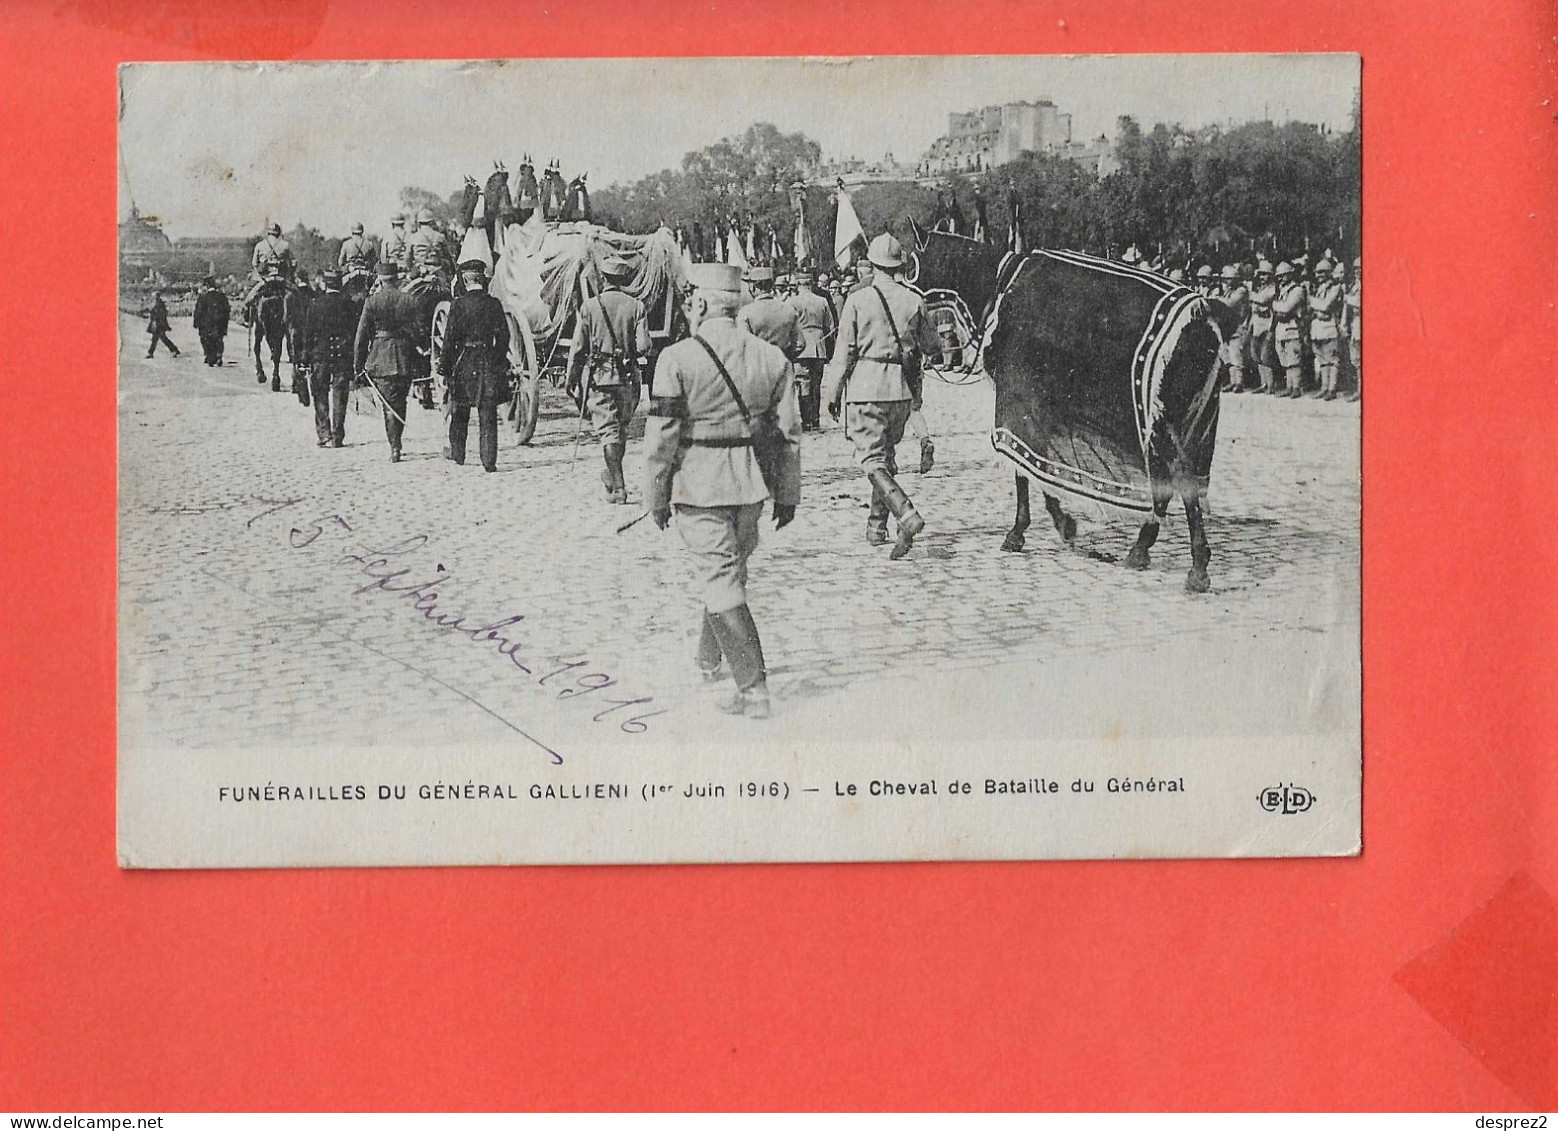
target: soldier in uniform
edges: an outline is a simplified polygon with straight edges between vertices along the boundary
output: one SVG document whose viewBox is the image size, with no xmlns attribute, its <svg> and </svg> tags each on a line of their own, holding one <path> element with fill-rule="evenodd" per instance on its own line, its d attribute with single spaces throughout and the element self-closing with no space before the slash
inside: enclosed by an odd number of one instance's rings
<svg viewBox="0 0 1558 1131">
<path fill-rule="evenodd" d="M 1275 394 L 1275 372 L 1276 362 L 1274 346 L 1272 306 L 1277 294 L 1270 263 L 1263 259 L 1256 266 L 1254 283 L 1249 293 L 1250 307 L 1249 333 L 1251 354 L 1258 370 L 1260 385 L 1253 392 Z"/>
<path fill-rule="evenodd" d="M 485 472 L 495 472 L 498 446 L 498 406 L 512 396 L 508 367 L 509 333 L 501 302 L 486 291 L 486 264 L 473 258 L 459 264 L 462 292 L 454 299 L 449 312 L 444 346 L 438 361 L 438 372 L 447 384 L 451 406 L 449 426 L 449 456 L 457 464 L 464 465 L 471 408 L 475 407 L 478 413 L 480 458 Z"/>
<path fill-rule="evenodd" d="M 180 352 L 169 336 L 170 324 L 163 291 L 159 290 L 155 293 L 153 303 L 149 313 L 147 331 L 151 338 L 146 358 L 153 357 L 158 343 L 164 344 L 175 358 L 180 356 Z"/>
<path fill-rule="evenodd" d="M 301 350 L 302 362 L 307 368 L 318 445 L 339 448 L 344 444 L 344 424 L 353 371 L 354 338 L 359 320 L 355 304 L 341 290 L 342 277 L 339 271 L 327 270 L 322 275 L 325 290 L 308 306 Z"/>
<path fill-rule="evenodd" d="M 1315 265 L 1315 281 L 1309 292 L 1307 300 L 1310 317 L 1309 334 L 1312 344 L 1316 374 L 1319 384 L 1318 396 L 1326 400 L 1334 400 L 1337 395 L 1337 383 L 1340 360 L 1338 353 L 1341 318 L 1343 314 L 1343 287 L 1333 279 L 1333 264 L 1324 258 Z"/>
<path fill-rule="evenodd" d="M 1349 394 L 1349 400 L 1357 400 L 1361 395 L 1361 257 L 1353 260 L 1353 277 L 1345 293 L 1345 325 L 1348 347 L 1348 354 L 1354 374 L 1355 384 L 1353 392 Z M 1338 270 L 1342 270 L 1339 263 Z"/>
<path fill-rule="evenodd" d="M 230 317 L 230 304 L 227 296 L 217 285 L 214 276 L 208 275 L 203 279 L 194 310 L 194 325 L 200 340 L 204 356 L 204 362 L 207 366 L 220 367 L 223 363 L 225 340 Z"/>
<path fill-rule="evenodd" d="M 399 269 L 393 262 L 386 260 L 378 265 L 379 288 L 364 304 L 355 339 L 354 370 L 365 375 L 380 401 L 383 410 L 391 462 L 400 462 L 401 444 L 410 385 L 418 369 L 415 343 L 420 319 L 416 301 L 398 287 Z"/>
<path fill-rule="evenodd" d="M 841 408 L 847 406 L 846 428 L 873 490 L 866 537 L 869 545 L 884 545 L 889 511 L 898 522 L 898 537 L 889 558 L 896 561 L 906 555 L 925 523 L 897 481 L 896 448 L 918 395 L 918 368 L 921 357 L 939 350 L 939 338 L 920 295 L 897 281 L 905 262 L 900 244 L 890 233 L 882 233 L 869 245 L 868 260 L 880 274 L 848 296 L 841 312 L 835 350 L 826 371 L 824 397 L 830 415 L 837 421 Z"/>
<path fill-rule="evenodd" d="M 407 271 L 412 278 L 432 275 L 448 278 L 448 250 L 444 235 L 434 226 L 434 220 L 431 211 L 423 207 L 415 216 L 406 243 Z"/>
<path fill-rule="evenodd" d="M 1244 391 L 1245 358 L 1248 347 L 1250 316 L 1249 294 L 1241 279 L 1238 265 L 1230 262 L 1221 272 L 1222 286 L 1221 300 L 1233 310 L 1236 316 L 1236 327 L 1222 346 L 1222 361 L 1227 374 L 1226 390 L 1239 394 Z"/>
<path fill-rule="evenodd" d="M 704 608 L 696 661 L 708 682 L 720 679 L 727 661 L 736 685 L 735 695 L 716 704 L 727 713 L 764 718 L 770 713 L 762 644 L 747 603 L 748 560 L 758 544 L 763 502 L 772 497 L 776 530 L 793 520 L 800 490 L 800 425 L 789 362 L 778 349 L 738 326 L 734 317 L 742 301 L 739 269 L 721 264 L 694 264 L 688 273 L 695 290 L 689 309 L 695 336 L 668 346 L 659 356 L 653 378 L 649 425 L 646 431 L 645 505 L 663 531 L 675 510 L 678 532 L 693 557 L 701 582 Z M 767 468 L 761 467 L 753 437 L 760 432 L 771 439 Z"/>
<path fill-rule="evenodd" d="M 397 212 L 391 219 L 391 233 L 385 240 L 381 256 L 382 260 L 393 263 L 405 271 L 408 267 L 407 252 L 407 239 L 405 230 L 406 218 L 405 213 Z"/>
<path fill-rule="evenodd" d="M 774 345 L 792 362 L 799 356 L 802 340 L 798 315 L 794 308 L 775 294 L 775 275 L 772 267 L 754 266 L 749 271 L 747 278 L 753 298 L 738 312 L 737 325 Z"/>
<path fill-rule="evenodd" d="M 1214 297 L 1216 293 L 1213 271 L 1210 264 L 1203 264 L 1196 270 L 1194 289 L 1204 297 Z"/>
<path fill-rule="evenodd" d="M 359 222 L 353 224 L 350 237 L 343 242 L 340 249 L 338 260 L 340 271 L 343 276 L 374 271 L 377 261 L 377 252 L 372 242 L 365 237 L 363 225 Z"/>
<path fill-rule="evenodd" d="M 613 256 L 600 267 L 606 285 L 602 293 L 581 303 L 568 362 L 568 385 L 579 388 L 601 447 L 604 464 L 602 475 L 607 501 L 616 505 L 628 502 L 622 466 L 630 420 L 639 400 L 641 388 L 641 361 L 652 349 L 645 310 L 641 302 L 619 288 L 631 274 L 631 265 Z"/>
<path fill-rule="evenodd" d="M 1272 304 L 1274 324 L 1273 339 L 1278 365 L 1283 373 L 1286 386 L 1280 396 L 1301 397 L 1303 330 L 1306 311 L 1306 294 L 1302 279 L 1291 265 L 1285 261 L 1276 265 L 1275 276 L 1278 293 Z"/>
<path fill-rule="evenodd" d="M 252 254 L 251 286 L 244 298 L 243 307 L 245 325 L 252 323 L 254 303 L 260 292 L 269 280 L 269 268 L 275 266 L 283 282 L 291 282 L 294 266 L 293 254 L 288 241 L 282 238 L 279 223 L 271 222 L 268 226 L 265 236 L 255 244 Z"/>
<path fill-rule="evenodd" d="M 823 369 L 828 353 L 828 340 L 835 331 L 836 325 L 833 310 L 827 299 L 813 289 L 813 274 L 804 270 L 797 274 L 798 291 L 789 301 L 796 314 L 801 334 L 801 348 L 796 362 L 798 369 L 799 405 L 803 431 L 820 431 L 821 385 Z"/>
</svg>

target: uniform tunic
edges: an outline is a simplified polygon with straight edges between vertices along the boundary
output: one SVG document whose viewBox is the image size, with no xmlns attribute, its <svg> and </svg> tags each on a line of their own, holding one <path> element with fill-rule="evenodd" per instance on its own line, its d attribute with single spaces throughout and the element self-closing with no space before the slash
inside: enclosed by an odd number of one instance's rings
<svg viewBox="0 0 1558 1131">
<path fill-rule="evenodd" d="M 737 325 L 779 349 L 792 362 L 799 356 L 803 341 L 797 311 L 782 299 L 769 295 L 756 299 L 742 308 L 737 315 Z"/>
<path fill-rule="evenodd" d="M 284 238 L 267 235 L 254 246 L 252 257 L 252 267 L 256 278 L 263 278 L 266 268 L 273 263 L 279 268 L 283 277 L 290 277 L 293 265 L 293 257 L 290 245 Z"/>
<path fill-rule="evenodd" d="M 1274 321 L 1271 308 L 1277 293 L 1275 285 L 1269 282 L 1255 287 L 1250 291 L 1250 342 L 1252 356 L 1261 371 L 1262 387 L 1270 386 L 1272 379 L 1272 369 L 1277 365 L 1272 336 Z"/>
<path fill-rule="evenodd" d="M 1324 387 L 1329 388 L 1334 382 L 1334 372 L 1338 364 L 1339 319 L 1343 311 L 1343 293 L 1340 284 L 1333 282 L 1323 282 L 1308 294 L 1307 303 L 1311 318 L 1309 331 L 1314 351 L 1316 368 L 1320 373 Z"/>
<path fill-rule="evenodd" d="M 416 300 L 386 280 L 364 305 L 355 338 L 354 369 L 367 373 L 384 400 L 386 434 L 393 450 L 399 450 L 410 386 L 419 369 L 415 345 L 421 320 Z"/>
<path fill-rule="evenodd" d="M 408 265 L 408 256 L 407 239 L 403 230 L 393 228 L 390 236 L 386 238 L 382 251 L 384 261 L 394 263 L 404 271 Z"/>
<path fill-rule="evenodd" d="M 1245 360 L 1249 345 L 1250 307 L 1249 293 L 1241 283 L 1221 295 L 1221 300 L 1233 310 L 1237 319 L 1235 328 L 1223 345 L 1222 360 L 1229 370 L 1231 383 L 1242 386 Z"/>
<path fill-rule="evenodd" d="M 1303 323 L 1306 307 L 1306 293 L 1302 284 L 1294 283 L 1284 289 L 1272 303 L 1274 323 L 1273 336 L 1278 363 L 1287 372 L 1290 384 L 1296 383 L 1302 359 L 1302 345 Z"/>
<path fill-rule="evenodd" d="M 841 400 L 847 407 L 846 428 L 853 442 L 858 462 L 867 470 L 884 469 L 896 475 L 895 449 L 910 415 L 912 392 L 904 375 L 905 354 L 934 355 L 940 348 L 940 337 L 919 294 L 886 277 L 878 277 L 872 284 L 853 291 L 844 301 L 834 353 L 826 369 L 823 399 L 828 406 Z M 884 310 L 883 299 L 891 313 L 891 321 Z"/>
<path fill-rule="evenodd" d="M 582 380 L 585 369 L 589 371 L 587 403 L 590 418 L 602 446 L 626 443 L 627 426 L 641 394 L 637 359 L 648 354 L 651 345 L 644 306 L 639 300 L 613 287 L 581 304 L 568 361 L 569 382 L 576 384 Z"/>
<path fill-rule="evenodd" d="M 501 301 L 482 290 L 471 290 L 461 294 L 452 302 L 446 327 L 445 345 L 439 359 L 438 370 L 447 383 L 452 403 L 459 407 L 496 406 L 512 397 L 508 361 L 510 337 Z"/>
<path fill-rule="evenodd" d="M 650 415 L 645 437 L 646 508 L 653 511 L 675 506 L 679 533 L 694 558 L 706 610 L 717 613 L 746 604 L 747 561 L 758 543 L 758 521 L 764 501 L 772 496 L 778 504 L 797 505 L 800 493 L 800 423 L 788 362 L 777 348 L 738 327 L 730 317 L 704 319 L 697 334 L 711 345 L 732 379 L 755 422 L 764 415 L 775 421 L 786 442 L 777 457 L 776 480 L 772 493 L 761 472 L 744 420 L 715 364 L 699 341 L 689 339 L 671 345 L 660 354 L 653 377 Z"/>
<path fill-rule="evenodd" d="M 1355 372 L 1361 373 L 1361 282 L 1356 280 L 1348 288 L 1345 295 L 1345 325 L 1349 357 Z"/>
<path fill-rule="evenodd" d="M 299 353 L 303 362 L 309 369 L 309 381 L 317 438 L 321 441 L 344 441 L 345 412 L 353 373 L 353 350 L 358 318 L 355 304 L 338 290 L 329 290 L 309 304 Z"/>
<path fill-rule="evenodd" d="M 427 265 L 436 271 L 445 271 L 449 268 L 447 245 L 443 234 L 429 225 L 422 225 L 406 239 L 406 268 L 414 274 Z"/>
<path fill-rule="evenodd" d="M 372 242 L 364 236 L 351 236 L 342 243 L 338 259 L 338 264 L 343 273 L 349 272 L 372 271 L 377 265 L 377 252 Z"/>
</svg>

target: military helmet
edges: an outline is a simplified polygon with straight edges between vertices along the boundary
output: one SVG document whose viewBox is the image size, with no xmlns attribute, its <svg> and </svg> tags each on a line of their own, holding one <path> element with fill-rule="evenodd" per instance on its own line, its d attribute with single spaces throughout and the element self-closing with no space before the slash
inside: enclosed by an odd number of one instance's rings
<svg viewBox="0 0 1558 1131">
<path fill-rule="evenodd" d="M 425 207 L 419 210 L 416 217 L 419 224 L 433 224 L 434 218 L 430 210 Z"/>
<path fill-rule="evenodd" d="M 1234 263 L 1229 263 L 1223 267 L 1221 274 L 1222 279 L 1231 281 L 1239 279 L 1240 275 L 1240 271 L 1238 265 Z"/>
<path fill-rule="evenodd" d="M 1186 278 L 1183 270 L 1179 268 L 1173 268 L 1168 274 L 1169 281 L 1178 282 L 1183 282 Z"/>
<path fill-rule="evenodd" d="M 403 226 L 406 221 L 406 214 L 403 212 L 398 212 L 393 215 L 391 222 L 392 226 Z"/>
<path fill-rule="evenodd" d="M 1123 263 L 1134 264 L 1141 262 L 1141 254 L 1135 246 L 1131 245 L 1126 249 L 1121 258 Z"/>
<path fill-rule="evenodd" d="M 1317 274 L 1329 273 L 1333 267 L 1332 261 L 1326 258 L 1322 258 L 1314 265 L 1314 272 Z"/>
<path fill-rule="evenodd" d="M 267 235 L 279 236 L 281 233 L 281 229 L 279 223 L 273 221 L 268 224 L 266 229 Z"/>
<path fill-rule="evenodd" d="M 359 236 L 364 233 L 364 225 L 360 222 L 356 222 L 352 225 L 351 232 L 352 235 Z"/>
<path fill-rule="evenodd" d="M 1272 263 L 1263 258 L 1257 262 L 1256 271 L 1256 275 L 1271 275 L 1273 271 Z"/>
<path fill-rule="evenodd" d="M 1196 270 L 1196 278 L 1199 280 L 1212 278 L 1213 273 L 1210 264 L 1203 264 Z"/>
<path fill-rule="evenodd" d="M 1284 278 L 1290 276 L 1294 273 L 1294 268 L 1288 261 L 1282 261 L 1276 266 L 1274 274 L 1276 278 Z"/>
<path fill-rule="evenodd" d="M 887 269 L 896 269 L 903 265 L 903 250 L 898 240 L 890 233 L 884 232 L 871 241 L 868 250 L 867 258 L 873 265 Z"/>
</svg>

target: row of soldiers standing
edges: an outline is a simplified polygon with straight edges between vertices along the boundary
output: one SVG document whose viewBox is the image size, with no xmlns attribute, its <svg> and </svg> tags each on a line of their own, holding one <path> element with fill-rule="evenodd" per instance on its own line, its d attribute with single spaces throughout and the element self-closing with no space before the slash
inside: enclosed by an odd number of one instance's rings
<svg viewBox="0 0 1558 1131">
<path fill-rule="evenodd" d="M 1354 387 L 1348 398 L 1357 400 L 1361 390 L 1361 260 L 1355 258 L 1350 269 L 1344 261 L 1321 257 L 1305 277 L 1303 261 L 1271 263 L 1263 258 L 1254 263 L 1229 263 L 1218 272 L 1203 264 L 1190 279 L 1179 269 L 1168 271 L 1168 277 L 1231 305 L 1239 315 L 1238 328 L 1223 345 L 1222 363 L 1224 391 L 1263 393 L 1286 397 L 1303 396 L 1305 368 L 1311 366 L 1318 396 L 1329 401 L 1338 398 L 1344 358 L 1353 375 Z M 1259 384 L 1248 385 L 1246 375 L 1253 369 Z"/>
</svg>

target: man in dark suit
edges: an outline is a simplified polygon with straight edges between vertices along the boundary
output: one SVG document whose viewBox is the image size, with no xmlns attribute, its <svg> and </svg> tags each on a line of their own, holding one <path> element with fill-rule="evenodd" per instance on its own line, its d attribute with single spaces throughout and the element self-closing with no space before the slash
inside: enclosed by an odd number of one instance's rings
<svg viewBox="0 0 1558 1131">
<path fill-rule="evenodd" d="M 194 310 L 193 323 L 200 340 L 204 356 L 204 363 L 208 366 L 218 367 L 222 365 L 226 335 L 230 318 L 230 304 L 226 294 L 219 289 L 213 276 L 208 275 L 202 281 L 202 288 L 196 300 Z"/>
<path fill-rule="evenodd" d="M 478 412 L 480 456 L 485 472 L 496 471 L 498 420 L 498 406 L 512 395 L 509 377 L 508 353 L 510 338 L 501 302 L 486 292 L 485 263 L 470 259 L 459 265 L 461 292 L 453 301 L 446 326 L 445 342 L 438 360 L 438 372 L 447 384 L 451 405 L 449 432 L 449 456 L 456 464 L 464 464 L 471 408 Z"/>
<path fill-rule="evenodd" d="M 379 287 L 366 301 L 356 332 L 354 355 L 354 370 L 365 375 L 383 410 L 391 462 L 399 462 L 408 396 L 417 368 L 415 344 L 419 319 L 416 301 L 398 287 L 399 267 L 393 262 L 382 260 L 378 267 Z"/>
<path fill-rule="evenodd" d="M 354 303 L 341 290 L 341 274 L 328 269 L 322 275 L 325 291 L 309 304 L 302 338 L 301 361 L 307 369 L 307 378 L 313 403 L 317 442 L 321 448 L 329 444 L 339 449 L 344 444 L 344 423 L 353 369 L 353 344 L 359 320 Z"/>
</svg>

